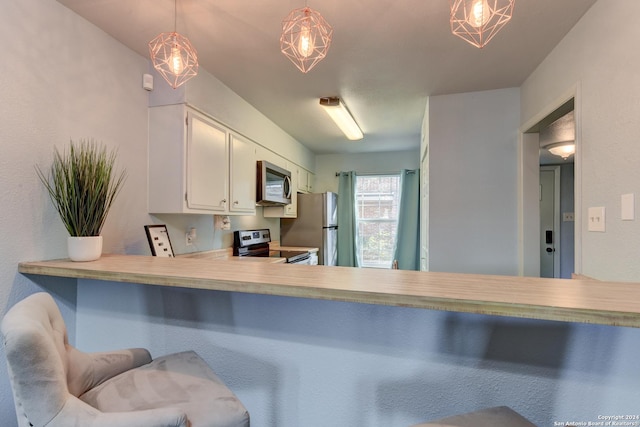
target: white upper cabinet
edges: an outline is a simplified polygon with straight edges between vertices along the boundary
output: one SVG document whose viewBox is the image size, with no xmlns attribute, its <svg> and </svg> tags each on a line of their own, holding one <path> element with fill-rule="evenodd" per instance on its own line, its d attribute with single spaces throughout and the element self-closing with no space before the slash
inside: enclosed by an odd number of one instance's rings
<svg viewBox="0 0 640 427">
<path fill-rule="evenodd" d="M 187 107 L 183 104 L 154 107 L 149 109 L 150 138 L 149 143 L 149 213 L 255 214 L 255 156 L 256 144 L 232 132 L 227 128 L 209 117 Z"/>
<path fill-rule="evenodd" d="M 298 191 L 302 192 L 306 192 L 305 193 L 309 191 L 308 186 L 308 171 L 303 168 L 299 167 L 296 169 L 297 181 L 297 187 Z"/>
<path fill-rule="evenodd" d="M 303 168 L 298 166 L 297 168 L 298 182 L 297 187 L 299 191 L 305 193 L 309 193 L 313 192 L 313 182 L 315 175 L 307 170 Z"/>
<path fill-rule="evenodd" d="M 226 129 L 205 117 L 192 111 L 187 111 L 187 157 L 186 178 L 187 182 L 186 201 L 187 209 L 199 209 L 217 212 L 226 212 L 228 204 L 229 173 L 228 150 L 228 133 Z"/>
<path fill-rule="evenodd" d="M 231 151 L 230 172 L 231 181 L 230 192 L 230 198 L 231 204 L 229 208 L 232 212 L 255 214 L 256 206 L 256 144 L 249 140 L 232 132 L 230 138 Z"/>
</svg>

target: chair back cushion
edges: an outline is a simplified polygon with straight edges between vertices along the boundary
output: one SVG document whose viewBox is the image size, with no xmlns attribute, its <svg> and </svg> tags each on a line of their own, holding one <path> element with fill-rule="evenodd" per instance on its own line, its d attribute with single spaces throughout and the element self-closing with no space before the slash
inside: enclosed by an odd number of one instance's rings
<svg viewBox="0 0 640 427">
<path fill-rule="evenodd" d="M 52 297 L 46 293 L 38 293 L 30 296 L 14 305 L 4 317 L 1 326 L 10 379 L 13 390 L 19 425 L 30 425 L 26 421 L 27 414 L 32 425 L 46 425 L 64 405 L 68 395 L 67 381 L 68 361 L 66 347 L 68 343 L 67 331 L 59 310 Z"/>
</svg>

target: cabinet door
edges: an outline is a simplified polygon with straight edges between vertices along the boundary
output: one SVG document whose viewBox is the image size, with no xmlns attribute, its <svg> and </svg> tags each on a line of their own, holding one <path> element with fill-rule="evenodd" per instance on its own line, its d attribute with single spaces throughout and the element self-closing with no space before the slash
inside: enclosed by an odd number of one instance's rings
<svg viewBox="0 0 640 427">
<path fill-rule="evenodd" d="M 199 114 L 189 111 L 188 116 L 187 161 L 187 207 L 191 209 L 204 209 L 218 212 L 227 210 L 228 192 L 228 146 L 227 131 L 219 125 Z"/>
<path fill-rule="evenodd" d="M 309 191 L 308 188 L 308 171 L 300 167 L 297 167 L 297 186 L 298 190 L 305 193 Z"/>
<path fill-rule="evenodd" d="M 309 172 L 307 172 L 307 189 L 309 193 L 312 193 L 314 189 L 314 184 L 315 176 L 313 173 Z"/>
<path fill-rule="evenodd" d="M 252 142 L 235 134 L 231 133 L 230 138 L 231 150 L 230 199 L 231 203 L 229 207 L 230 211 L 235 212 L 243 212 L 255 214 L 256 180 L 256 145 Z"/>
</svg>

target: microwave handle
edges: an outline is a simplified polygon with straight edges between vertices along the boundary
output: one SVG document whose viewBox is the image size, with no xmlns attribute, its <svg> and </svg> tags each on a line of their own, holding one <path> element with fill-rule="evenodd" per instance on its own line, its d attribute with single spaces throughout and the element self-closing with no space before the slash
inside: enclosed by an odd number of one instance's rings
<svg viewBox="0 0 640 427">
<path fill-rule="evenodd" d="M 284 178 L 283 182 L 283 186 L 284 194 L 285 198 L 289 199 L 291 198 L 292 188 L 291 183 L 291 179 L 290 177 L 285 175 Z"/>
</svg>

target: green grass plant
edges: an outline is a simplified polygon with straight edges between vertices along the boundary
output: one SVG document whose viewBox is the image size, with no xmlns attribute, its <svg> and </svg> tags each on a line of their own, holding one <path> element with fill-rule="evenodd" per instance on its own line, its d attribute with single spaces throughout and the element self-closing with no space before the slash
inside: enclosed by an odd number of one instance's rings
<svg viewBox="0 0 640 427">
<path fill-rule="evenodd" d="M 126 171 L 116 172 L 114 168 L 116 157 L 116 150 L 108 152 L 104 146 L 92 140 L 82 140 L 77 145 L 71 140 L 69 150 L 61 153 L 54 146 L 54 155 L 53 162 L 47 175 L 36 165 L 37 174 L 46 188 L 55 207 L 70 236 L 96 236 L 100 234 L 108 213 L 115 198 L 121 189 L 126 177 Z"/>
</svg>

